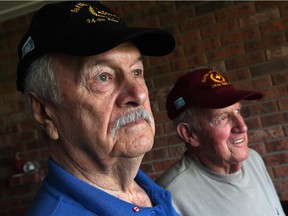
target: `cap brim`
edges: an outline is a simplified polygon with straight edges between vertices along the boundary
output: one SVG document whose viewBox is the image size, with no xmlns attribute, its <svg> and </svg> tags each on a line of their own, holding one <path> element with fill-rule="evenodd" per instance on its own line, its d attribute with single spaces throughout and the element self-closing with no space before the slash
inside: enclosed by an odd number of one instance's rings
<svg viewBox="0 0 288 216">
<path fill-rule="evenodd" d="M 61 37 L 60 36 L 61 40 L 52 40 L 54 44 L 50 44 L 46 49 L 51 49 L 51 51 L 58 51 L 63 52 L 67 54 L 78 56 L 83 56 L 96 55 L 107 51 L 127 41 L 133 42 L 139 49 L 142 55 L 157 56 L 161 56 L 166 55 L 173 51 L 175 44 L 175 40 L 173 36 L 168 32 L 164 30 L 159 29 L 149 28 L 126 27 L 118 26 L 120 27 L 106 28 L 104 27 L 96 30 L 95 28 L 87 28 L 81 29 L 81 32 L 75 32 L 76 38 L 69 35 Z M 105 35 L 105 38 L 102 36 Z M 50 43 L 46 43 L 47 45 Z"/>
<path fill-rule="evenodd" d="M 202 98 L 201 100 L 197 102 L 197 105 L 204 108 L 213 109 L 218 109 L 230 106 L 242 100 L 257 100 L 262 98 L 263 94 L 260 92 L 254 91 L 236 90 L 232 90 L 230 91 L 220 92 L 216 92 L 212 95 L 214 96 L 209 96 L 209 99 Z"/>
</svg>

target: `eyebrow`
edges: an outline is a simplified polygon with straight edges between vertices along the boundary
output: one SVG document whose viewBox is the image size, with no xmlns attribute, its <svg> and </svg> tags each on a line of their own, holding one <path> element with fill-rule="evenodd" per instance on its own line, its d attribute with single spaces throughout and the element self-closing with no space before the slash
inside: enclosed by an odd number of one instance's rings
<svg viewBox="0 0 288 216">
<path fill-rule="evenodd" d="M 215 113 L 210 112 L 209 114 L 212 116 L 215 115 L 213 116 L 217 115 L 216 116 L 224 114 L 229 113 L 232 111 L 232 112 L 237 109 L 241 109 L 242 107 L 241 103 L 238 104 L 240 105 L 236 107 L 238 108 L 231 110 L 231 111 L 226 108 L 225 108 L 221 111 L 217 112 L 219 111 L 213 112 Z"/>
<path fill-rule="evenodd" d="M 95 59 L 90 62 L 87 66 L 87 69 L 83 75 L 84 81 L 86 78 L 84 77 L 92 77 L 94 76 L 92 72 L 91 74 L 91 69 L 95 67 L 103 65 L 105 66 L 106 64 L 108 65 L 112 63 L 113 63 L 113 59 L 105 58 L 98 58 L 100 59 Z M 136 60 L 132 63 L 135 64 L 139 62 L 143 62 L 143 56 L 141 55 L 140 54 L 138 58 L 136 58 Z M 84 64 L 85 66 L 85 63 Z"/>
</svg>

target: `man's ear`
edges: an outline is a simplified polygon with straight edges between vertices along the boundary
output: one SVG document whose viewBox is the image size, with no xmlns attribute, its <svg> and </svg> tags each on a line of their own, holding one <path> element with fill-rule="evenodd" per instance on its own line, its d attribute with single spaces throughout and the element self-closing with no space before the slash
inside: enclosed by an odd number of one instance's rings
<svg viewBox="0 0 288 216">
<path fill-rule="evenodd" d="M 200 146 L 199 145 L 198 138 L 196 133 L 191 128 L 188 123 L 185 123 L 183 122 L 178 124 L 176 129 L 178 134 L 185 142 L 185 143 L 189 144 L 194 147 Z"/>
<path fill-rule="evenodd" d="M 29 95 L 29 100 L 33 116 L 36 121 L 40 126 L 40 127 L 44 129 L 47 134 L 51 139 L 55 140 L 59 138 L 59 134 L 57 129 L 53 121 L 52 115 L 51 108 L 49 105 L 44 103 L 38 95 L 34 92 L 30 92 Z"/>
</svg>

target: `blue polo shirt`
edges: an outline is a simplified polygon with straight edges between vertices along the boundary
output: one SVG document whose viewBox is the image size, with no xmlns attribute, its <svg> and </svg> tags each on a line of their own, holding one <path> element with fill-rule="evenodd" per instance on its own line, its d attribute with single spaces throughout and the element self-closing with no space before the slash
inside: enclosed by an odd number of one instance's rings
<svg viewBox="0 0 288 216">
<path fill-rule="evenodd" d="M 136 206 L 130 203 L 124 201 L 86 183 L 67 172 L 52 160 L 48 159 L 48 175 L 36 196 L 32 206 L 28 212 L 27 216 L 96 216 L 141 216 L 145 215 L 164 216 L 179 216 L 172 207 L 171 196 L 169 192 L 163 189 L 156 184 L 140 170 L 138 172 L 135 180 L 146 192 L 150 198 L 154 206 L 155 207 L 146 207 Z"/>
</svg>

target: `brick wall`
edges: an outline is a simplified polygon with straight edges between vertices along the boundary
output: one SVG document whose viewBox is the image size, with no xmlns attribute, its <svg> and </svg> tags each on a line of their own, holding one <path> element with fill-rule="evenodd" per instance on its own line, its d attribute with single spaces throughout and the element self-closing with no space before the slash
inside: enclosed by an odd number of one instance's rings
<svg viewBox="0 0 288 216">
<path fill-rule="evenodd" d="M 127 23 L 139 26 L 160 27 L 168 29 L 175 35 L 177 43 L 175 51 L 166 57 L 158 58 L 145 57 L 146 73 L 147 84 L 150 90 L 150 97 L 156 122 L 156 136 L 153 150 L 146 155 L 141 167 L 154 179 L 179 158 L 185 150 L 184 146 L 178 139 L 166 114 L 165 107 L 166 95 L 177 77 L 197 67 L 204 66 L 212 66 L 222 71 L 240 88 L 256 89 L 264 92 L 265 98 L 257 102 L 244 102 L 244 113 L 249 129 L 250 146 L 261 154 L 281 199 L 288 200 L 288 66 L 287 60 L 288 54 L 287 32 L 288 26 L 288 2 L 257 2 L 232 2 L 228 1 L 220 2 L 179 2 L 175 1 L 119 2 L 106 2 L 112 8 L 124 17 Z M 0 215 L 6 216 L 23 215 L 46 173 L 46 160 L 49 154 L 47 142 L 42 137 L 25 105 L 22 95 L 16 91 L 15 85 L 17 61 L 17 46 L 20 38 L 26 30 L 32 14 L 5 21 L 0 23 L 0 190 Z M 41 166 L 40 171 L 35 174 L 23 175 L 16 172 L 14 164 L 16 151 L 23 161 L 32 160 L 39 162 Z"/>
</svg>

